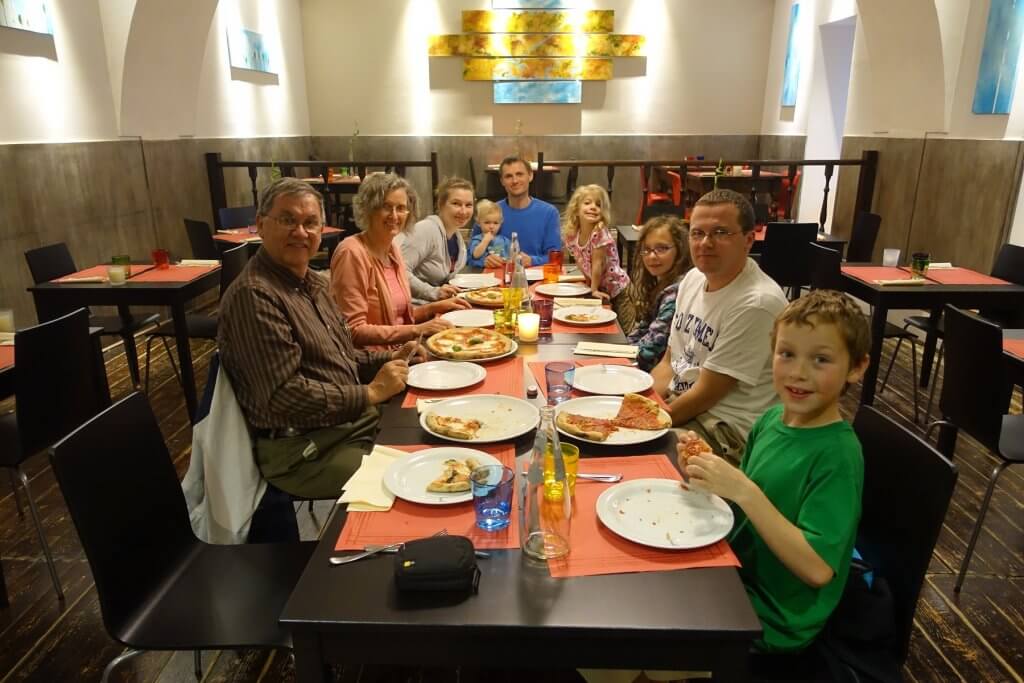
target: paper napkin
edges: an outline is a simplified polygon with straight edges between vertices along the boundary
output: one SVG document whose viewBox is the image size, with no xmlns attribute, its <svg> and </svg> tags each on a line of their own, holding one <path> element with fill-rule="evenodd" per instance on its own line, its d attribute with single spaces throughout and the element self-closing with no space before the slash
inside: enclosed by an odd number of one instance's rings
<svg viewBox="0 0 1024 683">
<path fill-rule="evenodd" d="M 581 274 L 564 274 L 559 276 L 559 282 L 585 282 L 585 277 Z"/>
<path fill-rule="evenodd" d="M 80 277 L 67 277 L 57 280 L 58 283 L 100 283 L 107 282 L 107 279 L 101 276 L 84 276 Z"/>
<path fill-rule="evenodd" d="M 934 262 L 929 264 L 929 269 L 950 269 L 954 267 L 951 262 Z"/>
<path fill-rule="evenodd" d="M 615 357 L 620 357 L 633 359 L 637 358 L 638 350 L 636 347 L 628 345 L 591 342 L 579 342 L 574 349 L 574 353 L 580 355 L 589 355 Z"/>
<path fill-rule="evenodd" d="M 182 259 L 178 264 L 182 266 L 215 266 L 220 265 L 220 261 L 215 259 Z"/>
<path fill-rule="evenodd" d="M 555 307 L 582 306 L 602 306 L 602 300 L 597 298 L 582 298 L 560 297 L 556 297 L 553 299 Z"/>
<path fill-rule="evenodd" d="M 383 482 L 384 473 L 395 460 L 408 454 L 403 451 L 376 445 L 370 454 L 364 455 L 360 467 L 344 485 L 342 496 L 338 499 L 337 503 L 348 503 L 348 511 L 388 511 L 394 503 L 394 495 L 388 491 Z"/>
<path fill-rule="evenodd" d="M 912 278 L 910 279 L 877 279 L 872 281 L 876 284 L 884 286 L 913 286 L 930 284 L 928 281 L 922 278 Z"/>
<path fill-rule="evenodd" d="M 15 333 L 13 332 L 4 332 L 0 334 L 0 346 L 13 346 Z"/>
</svg>

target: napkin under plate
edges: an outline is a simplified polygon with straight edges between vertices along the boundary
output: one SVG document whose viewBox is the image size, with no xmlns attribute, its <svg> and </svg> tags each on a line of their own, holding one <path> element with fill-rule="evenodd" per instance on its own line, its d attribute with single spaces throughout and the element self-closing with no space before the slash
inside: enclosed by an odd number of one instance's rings
<svg viewBox="0 0 1024 683">
<path fill-rule="evenodd" d="M 395 459 L 408 454 L 403 451 L 382 446 L 375 446 L 370 454 L 364 455 L 360 467 L 343 486 L 343 494 L 338 500 L 338 504 L 347 503 L 349 511 L 386 511 L 391 509 L 395 499 L 394 495 L 382 484 L 385 472 Z"/>
</svg>

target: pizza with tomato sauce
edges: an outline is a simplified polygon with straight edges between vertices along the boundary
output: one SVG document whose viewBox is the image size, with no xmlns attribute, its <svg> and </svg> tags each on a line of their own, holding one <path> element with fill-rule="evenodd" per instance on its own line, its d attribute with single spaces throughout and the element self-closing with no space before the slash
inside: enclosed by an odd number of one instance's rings
<svg viewBox="0 0 1024 683">
<path fill-rule="evenodd" d="M 638 394 L 626 393 L 615 417 L 609 418 L 594 417 L 562 411 L 557 414 L 556 425 L 570 435 L 594 441 L 606 441 L 610 435 L 619 429 L 658 430 L 665 429 L 671 426 L 671 418 L 656 402 Z"/>
<path fill-rule="evenodd" d="M 556 421 L 557 426 L 570 435 L 594 441 L 605 441 L 611 433 L 615 432 L 618 428 L 611 419 L 591 417 L 562 411 L 557 414 Z"/>
</svg>

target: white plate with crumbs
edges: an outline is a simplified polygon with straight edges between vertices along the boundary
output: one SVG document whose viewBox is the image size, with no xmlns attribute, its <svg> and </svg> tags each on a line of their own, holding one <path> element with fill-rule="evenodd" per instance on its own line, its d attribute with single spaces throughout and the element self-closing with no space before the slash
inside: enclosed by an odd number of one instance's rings
<svg viewBox="0 0 1024 683">
<path fill-rule="evenodd" d="M 642 545 L 665 549 L 692 549 L 710 545 L 726 537 L 733 527 L 734 517 L 732 510 L 724 500 L 716 495 L 682 488 L 678 480 L 650 478 L 627 481 L 608 488 L 597 498 L 596 509 L 599 519 L 609 530 L 626 539 Z"/>
<path fill-rule="evenodd" d="M 547 283 L 536 286 L 536 293 L 554 297 L 557 296 L 564 296 L 571 297 L 586 294 L 591 292 L 591 288 L 585 284 L 575 283 Z"/>
<path fill-rule="evenodd" d="M 471 395 L 460 397 L 456 397 L 433 404 L 420 415 L 420 424 L 423 429 L 439 438 L 460 443 L 491 443 L 511 440 L 534 429 L 539 422 L 539 411 L 536 406 L 522 399 L 499 395 Z M 469 440 L 459 439 L 437 433 L 430 429 L 425 418 L 430 414 L 446 417 L 457 417 L 463 419 L 476 419 L 482 423 L 474 439 Z"/>
<path fill-rule="evenodd" d="M 493 275 L 489 274 L 459 274 L 452 278 L 449 283 L 461 289 L 478 289 L 497 286 L 501 284 L 501 281 Z"/>
<path fill-rule="evenodd" d="M 582 391 L 593 394 L 612 395 L 622 395 L 626 393 L 642 393 L 653 386 L 653 379 L 650 374 L 633 367 L 610 364 L 601 364 L 597 365 L 588 365 L 575 368 L 571 382 L 573 387 Z"/>
<path fill-rule="evenodd" d="M 417 388 L 429 390 L 450 390 L 468 387 L 483 381 L 486 377 L 487 371 L 479 365 L 467 362 L 437 361 L 431 361 L 410 366 L 407 385 Z"/>
<path fill-rule="evenodd" d="M 398 458 L 386 469 L 383 480 L 385 487 L 394 495 L 410 502 L 431 505 L 443 505 L 472 501 L 472 491 L 456 492 L 432 492 L 427 490 L 427 486 L 444 472 L 444 460 L 455 459 L 464 461 L 469 457 L 474 458 L 481 465 L 501 465 L 500 461 L 485 452 L 473 449 L 454 447 L 439 447 L 426 449 Z"/>
<path fill-rule="evenodd" d="M 457 327 L 480 328 L 493 327 L 494 323 L 493 311 L 490 310 L 472 309 L 459 309 L 447 312 L 441 315 L 441 318 L 447 320 Z"/>
</svg>

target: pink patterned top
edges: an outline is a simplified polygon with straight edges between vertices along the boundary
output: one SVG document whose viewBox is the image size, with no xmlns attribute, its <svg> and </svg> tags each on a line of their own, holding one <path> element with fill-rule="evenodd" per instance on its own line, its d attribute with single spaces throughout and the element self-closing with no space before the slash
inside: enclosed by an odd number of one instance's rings
<svg viewBox="0 0 1024 683">
<path fill-rule="evenodd" d="M 614 298 L 628 286 L 630 280 L 628 275 L 621 267 L 614 240 L 607 228 L 603 227 L 593 229 L 588 243 L 582 246 L 578 244 L 579 233 L 569 238 L 566 246 L 572 254 L 583 275 L 590 276 L 592 266 L 592 255 L 595 250 L 605 250 L 605 268 L 600 281 L 600 289 Z"/>
<path fill-rule="evenodd" d="M 394 264 L 384 269 L 385 280 L 387 284 L 394 313 L 396 324 L 401 325 L 410 324 L 414 321 L 406 319 L 406 312 L 409 308 L 410 304 L 410 298 L 409 291 L 400 280 L 396 271 Z"/>
</svg>

